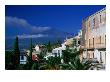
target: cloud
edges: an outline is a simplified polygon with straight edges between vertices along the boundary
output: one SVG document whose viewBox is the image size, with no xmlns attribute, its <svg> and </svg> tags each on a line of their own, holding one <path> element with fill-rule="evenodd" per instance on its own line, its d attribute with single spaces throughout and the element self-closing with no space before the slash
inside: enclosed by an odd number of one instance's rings
<svg viewBox="0 0 110 82">
<path fill-rule="evenodd" d="M 39 34 L 35 35 L 27 35 L 23 34 L 25 35 L 18 35 L 19 40 L 20 39 L 31 38 L 39 38 L 44 37 L 48 37 L 48 35 Z"/>
<path fill-rule="evenodd" d="M 37 38 L 48 37 L 50 35 L 45 34 L 47 35 L 41 34 L 32 35 L 26 34 L 22 34 L 24 35 L 19 35 L 9 37 L 4 37 L 7 39 L 15 39 L 16 37 L 17 36 L 18 36 L 19 39 L 24 39 L 33 38 Z"/>
<path fill-rule="evenodd" d="M 47 31 L 51 29 L 50 27 L 37 27 L 35 26 L 32 28 L 33 32 L 42 32 Z"/>
<path fill-rule="evenodd" d="M 6 16 L 5 21 L 5 23 L 6 25 L 15 26 L 27 27 L 31 27 L 31 26 L 26 20 L 17 18 L 17 17 Z"/>
<path fill-rule="evenodd" d="M 31 25 L 31 24 L 27 22 L 27 20 L 15 17 L 7 16 L 5 18 L 5 23 L 6 27 L 9 26 L 10 26 L 12 30 L 12 28 L 17 28 L 17 27 L 22 29 L 23 31 L 23 29 L 31 31 L 35 33 L 43 32 L 51 29 L 50 27 L 42 27 Z"/>
</svg>

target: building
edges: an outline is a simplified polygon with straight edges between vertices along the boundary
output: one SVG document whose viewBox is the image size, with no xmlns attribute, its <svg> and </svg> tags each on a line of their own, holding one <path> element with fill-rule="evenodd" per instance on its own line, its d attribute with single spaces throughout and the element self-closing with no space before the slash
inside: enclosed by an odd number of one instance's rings
<svg viewBox="0 0 110 82">
<path fill-rule="evenodd" d="M 62 54 L 62 51 L 67 49 L 66 48 L 66 47 L 64 43 L 60 45 L 62 45 L 63 46 L 56 48 L 55 47 L 52 51 L 52 53 L 48 53 L 47 51 L 47 55 L 43 58 L 47 58 L 45 59 L 48 60 L 48 57 L 53 57 L 58 56 L 56 57 L 60 56 L 61 58 Z"/>
<path fill-rule="evenodd" d="M 54 57 L 56 56 L 51 53 L 49 52 L 48 51 L 44 57 L 47 61 L 49 57 Z"/>
<path fill-rule="evenodd" d="M 27 62 L 27 56 L 25 52 L 26 51 L 21 51 L 20 54 L 20 64 L 26 64 Z"/>
<path fill-rule="evenodd" d="M 65 45 L 71 47 L 73 46 L 73 38 L 69 38 L 68 40 L 66 37 L 66 40 L 64 42 Z"/>
<path fill-rule="evenodd" d="M 33 48 L 32 49 L 32 60 L 34 61 L 38 61 L 38 57 L 37 54 L 38 56 L 41 52 L 41 50 L 39 46 L 39 45 L 37 45 Z M 30 54 L 30 50 L 26 50 L 26 55 L 29 56 Z"/>
<path fill-rule="evenodd" d="M 41 52 L 39 45 L 36 45 L 34 49 L 33 47 L 32 56 L 32 60 L 34 61 L 38 61 L 38 56 Z"/>
<path fill-rule="evenodd" d="M 81 50 L 82 48 L 81 55 L 81 60 L 86 58 L 87 59 L 95 59 L 100 63 L 104 65 L 106 64 L 106 9 L 104 8 L 99 11 L 88 17 L 82 21 L 82 35 Z"/>
<path fill-rule="evenodd" d="M 73 48 L 71 49 L 76 48 L 78 52 L 80 50 L 81 42 L 82 38 L 81 40 L 82 36 L 82 30 L 79 30 L 78 34 L 75 36 L 71 38 L 66 39 L 68 38 L 66 38 L 65 42 L 64 40 L 64 44 L 68 47 L 69 47 L 70 50 L 71 48 Z"/>
<path fill-rule="evenodd" d="M 77 35 L 73 38 L 73 42 L 74 48 L 76 48 L 78 52 L 80 50 L 82 37 L 82 30 L 80 30 Z"/>
<path fill-rule="evenodd" d="M 58 56 L 62 57 L 60 56 L 62 56 L 62 51 L 65 50 L 66 50 L 66 48 L 65 44 L 62 44 L 62 46 L 54 49 L 52 50 L 52 54 Z"/>
</svg>

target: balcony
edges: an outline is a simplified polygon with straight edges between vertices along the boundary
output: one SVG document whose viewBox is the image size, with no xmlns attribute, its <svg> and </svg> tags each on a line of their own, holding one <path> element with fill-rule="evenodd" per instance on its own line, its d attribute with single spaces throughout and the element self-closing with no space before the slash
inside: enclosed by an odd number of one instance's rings
<svg viewBox="0 0 110 82">
<path fill-rule="evenodd" d="M 102 43 L 101 44 L 97 43 L 95 46 L 95 48 L 106 48 L 106 44 Z"/>
</svg>

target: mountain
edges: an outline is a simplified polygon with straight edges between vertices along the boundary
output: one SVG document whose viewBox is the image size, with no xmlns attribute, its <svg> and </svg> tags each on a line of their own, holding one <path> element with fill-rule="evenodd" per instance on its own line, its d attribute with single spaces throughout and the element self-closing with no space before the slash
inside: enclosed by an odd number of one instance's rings
<svg viewBox="0 0 110 82">
<path fill-rule="evenodd" d="M 61 31 L 57 29 L 53 28 L 49 28 L 48 30 L 40 31 L 39 31 L 35 29 L 34 31 L 32 30 L 26 30 L 26 33 L 25 31 L 22 33 L 18 32 L 19 30 L 15 30 L 14 32 L 14 33 L 21 33 L 18 35 L 19 39 L 19 43 L 20 49 L 25 49 L 23 48 L 28 49 L 30 44 L 30 39 L 32 36 L 34 46 L 36 44 L 43 44 L 48 42 L 49 41 L 54 42 L 58 40 L 61 40 L 63 42 L 66 37 L 69 37 L 67 38 L 72 37 L 73 37 L 73 34 Z M 10 36 L 14 38 L 7 38 L 6 36 L 6 50 L 13 49 L 13 47 L 15 35 L 16 35 L 18 34 L 14 34 L 14 36 Z M 15 31 L 16 31 L 18 31 L 16 32 Z"/>
<path fill-rule="evenodd" d="M 62 38 L 71 37 L 73 36 L 73 34 L 65 32 L 62 31 L 54 28 L 50 28 L 50 29 L 44 31 L 38 32 L 35 31 L 31 34 L 35 35 L 36 33 L 36 35 L 40 34 L 44 35 L 48 35 L 48 37 L 60 38 L 64 37 Z"/>
</svg>

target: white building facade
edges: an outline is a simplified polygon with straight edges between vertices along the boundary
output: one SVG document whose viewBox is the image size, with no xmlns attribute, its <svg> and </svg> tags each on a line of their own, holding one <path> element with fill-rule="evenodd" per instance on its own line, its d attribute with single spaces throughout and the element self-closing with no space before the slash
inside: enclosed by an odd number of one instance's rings
<svg viewBox="0 0 110 82">
<path fill-rule="evenodd" d="M 49 56 L 50 58 L 52 56 L 53 57 L 58 56 L 56 57 L 60 56 L 61 58 L 62 54 L 62 51 L 67 49 L 66 48 L 66 47 L 64 43 L 60 45 L 62 45 L 62 46 L 54 49 L 53 48 L 52 53 L 47 53 L 47 55 L 43 58 L 46 58 L 47 61 Z"/>
<path fill-rule="evenodd" d="M 25 52 L 26 51 L 22 51 L 21 53 L 20 51 L 20 64 L 26 64 L 27 62 L 27 56 Z"/>
</svg>

